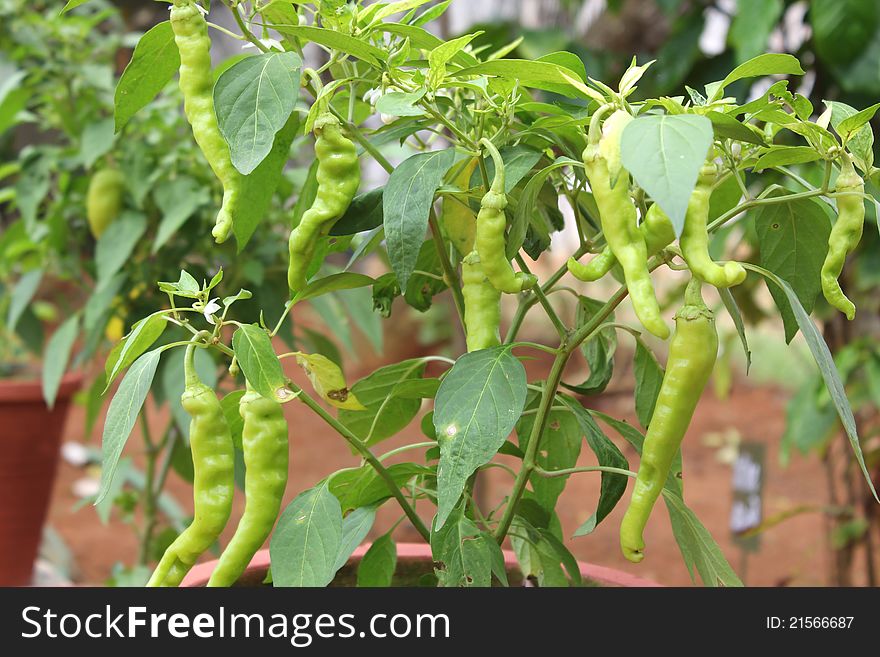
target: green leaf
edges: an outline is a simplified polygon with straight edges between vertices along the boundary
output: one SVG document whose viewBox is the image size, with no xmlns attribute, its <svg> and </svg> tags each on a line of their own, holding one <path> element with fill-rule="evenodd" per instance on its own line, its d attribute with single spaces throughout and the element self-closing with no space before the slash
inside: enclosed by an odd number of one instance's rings
<svg viewBox="0 0 880 657">
<path fill-rule="evenodd" d="M 794 312 L 795 317 L 819 369 L 832 401 L 850 441 L 854 454 L 866 481 L 875 499 L 880 502 L 875 488 L 867 469 L 861 448 L 855 419 L 830 351 L 815 325 L 802 306 L 797 295 L 789 284 L 772 272 L 756 265 L 746 264 L 746 267 L 762 275 L 770 280 L 783 290 Z"/>
<path fill-rule="evenodd" d="M 751 353 L 745 331 L 745 327 L 741 313 L 734 297 L 729 288 L 719 289 L 719 295 L 732 320 L 740 338 L 746 360 L 746 376 L 749 372 L 751 363 Z"/>
<path fill-rule="evenodd" d="M 428 80 L 429 86 L 433 89 L 438 88 L 443 82 L 446 76 L 446 66 L 458 52 L 462 51 L 473 39 L 483 33 L 482 30 L 474 33 L 461 36 L 457 38 L 442 42 L 428 53 L 428 59 L 429 71 Z"/>
<path fill-rule="evenodd" d="M 736 52 L 737 62 L 743 62 L 761 53 L 766 52 L 770 35 L 775 28 L 784 8 L 782 0 L 739 0 L 737 4 L 737 10 L 728 33 L 728 37 Z"/>
<path fill-rule="evenodd" d="M 793 444 L 802 454 L 808 454 L 812 449 L 825 444 L 830 437 L 837 433 L 838 419 L 836 411 L 831 404 L 818 404 L 818 380 L 811 377 L 799 389 L 786 405 L 786 428 L 781 440 L 780 459 L 784 464 L 790 460 L 790 448 Z"/>
<path fill-rule="evenodd" d="M 356 509 L 343 518 L 342 536 L 334 570 L 336 572 L 345 565 L 354 551 L 366 538 L 375 521 L 377 506 L 364 506 Z"/>
<path fill-rule="evenodd" d="M 568 396 L 559 397 L 571 411 L 580 426 L 582 432 L 601 466 L 629 469 L 629 463 L 614 443 L 606 436 L 580 402 Z M 612 511 L 626 490 L 627 477 L 621 474 L 606 472 L 601 472 L 601 480 L 600 495 L 595 513 L 575 532 L 575 536 L 588 535 Z"/>
<path fill-rule="evenodd" d="M 164 21 L 149 29 L 139 40 L 129 62 L 118 81 L 115 92 L 114 107 L 115 132 L 119 132 L 138 111 L 150 103 L 169 82 L 177 71 L 180 65 L 179 51 L 176 46 L 170 21 Z"/>
<path fill-rule="evenodd" d="M 239 409 L 239 405 L 240 401 L 245 394 L 245 390 L 235 390 L 223 396 L 220 402 L 222 409 L 231 433 L 234 446 L 238 450 L 242 450 L 242 445 L 243 419 L 240 414 Z M 197 372 L 200 371 L 196 362 Z M 196 354 L 201 353 L 200 349 Z"/>
<path fill-rule="evenodd" d="M 705 116 L 712 122 L 715 135 L 720 138 L 728 138 L 755 144 L 763 145 L 766 141 L 761 134 L 748 125 L 742 123 L 732 116 L 728 114 L 724 114 L 714 111 L 708 111 Z"/>
<path fill-rule="evenodd" d="M 308 286 L 295 296 L 295 301 L 299 302 L 317 297 L 332 292 L 342 290 L 346 290 L 370 286 L 374 283 L 374 279 L 366 275 L 350 272 L 344 272 L 331 275 L 311 281 Z"/>
<path fill-rule="evenodd" d="M 390 92 L 383 95 L 377 100 L 375 108 L 378 113 L 396 117 L 417 116 L 422 116 L 427 113 L 424 109 L 415 105 L 426 94 L 426 89 L 421 89 L 413 93 L 395 92 Z"/>
<path fill-rule="evenodd" d="M 831 229 L 830 221 L 820 202 L 809 198 L 764 206 L 755 216 L 755 225 L 761 257 L 761 265 L 788 282 L 792 287 L 806 312 L 811 312 L 821 288 L 820 273 L 828 248 L 828 239 Z M 789 343 L 797 332 L 797 322 L 782 290 L 770 283 L 770 291 L 783 317 L 786 342 Z M 771 195 L 777 197 L 786 195 L 783 189 Z"/>
<path fill-rule="evenodd" d="M 867 123 L 850 135 L 847 146 L 855 158 L 855 163 L 863 171 L 870 171 L 874 161 L 874 154 L 873 150 L 874 136 L 871 124 Z M 859 113 L 856 109 L 840 101 L 823 101 L 832 111 L 830 124 L 840 134 L 841 130 L 839 128 L 843 123 Z"/>
<path fill-rule="evenodd" d="M 299 95 L 302 60 L 294 51 L 281 53 L 272 51 L 243 59 L 224 71 L 215 84 L 213 94 L 215 109 L 220 130 L 229 145 L 231 159 L 235 168 L 244 175 L 251 174 L 272 149 L 276 134 L 285 125 L 294 109 Z"/>
<path fill-rule="evenodd" d="M 412 359 L 380 368 L 351 386 L 351 391 L 368 410 L 356 411 L 339 410 L 338 420 L 369 446 L 373 445 L 399 432 L 414 418 L 421 406 L 420 400 L 396 397 L 389 399 L 397 385 L 403 381 L 422 378 L 425 368 L 425 361 L 418 359 Z"/>
<path fill-rule="evenodd" d="M 662 492 L 669 514 L 674 534 L 686 564 L 693 578 L 695 567 L 704 585 L 712 587 L 721 586 L 742 587 L 742 583 L 729 564 L 715 541 L 693 512 L 685 504 L 680 496 L 664 488 Z"/>
<path fill-rule="evenodd" d="M 397 562 L 397 546 L 390 533 L 386 533 L 374 541 L 361 560 L 357 572 L 357 586 L 361 588 L 366 587 L 389 587 L 392 582 Z"/>
<path fill-rule="evenodd" d="M 435 528 L 441 528 L 458 502 L 468 478 L 480 466 L 488 462 L 496 453 L 510 433 L 523 410 L 527 389 L 526 373 L 522 364 L 511 352 L 509 347 L 503 346 L 474 352 L 461 356 L 444 378 L 436 397 L 433 420 L 441 452 L 438 470 L 438 510 Z"/>
<path fill-rule="evenodd" d="M 41 382 L 43 397 L 48 407 L 53 408 L 58 390 L 69 360 L 74 342 L 78 334 L 79 324 L 79 314 L 74 314 L 62 323 L 52 336 L 47 344 L 43 360 L 42 378 Z"/>
<path fill-rule="evenodd" d="M 583 93 L 570 84 L 572 79 L 577 81 L 577 73 L 567 68 L 551 62 L 535 60 L 511 59 L 500 59 L 482 63 L 453 72 L 452 75 L 459 77 L 470 76 L 493 76 L 516 82 L 520 85 L 529 88 L 541 89 L 569 97 L 582 97 Z"/>
<path fill-rule="evenodd" d="M 585 395 L 597 394 L 603 391 L 611 380 L 613 372 L 613 358 L 617 344 L 617 335 L 614 327 L 607 327 L 598 332 L 589 340 L 581 344 L 580 348 L 589 367 L 590 374 L 587 380 L 579 385 L 571 385 L 563 382 L 564 387 Z M 579 296 L 576 318 L 576 326 L 582 326 L 604 307 L 604 303 L 584 296 Z M 607 321 L 614 322 L 612 312 Z"/>
<path fill-rule="evenodd" d="M 623 165 L 632 175 L 636 181 L 666 213 L 672 221 L 677 235 L 681 235 L 686 211 L 700 169 L 704 163 L 713 140 L 712 124 L 706 117 L 691 115 L 647 115 L 635 119 L 625 127 L 621 140 L 621 158 Z"/>
<path fill-rule="evenodd" d="M 120 272 L 108 280 L 96 286 L 86 302 L 84 313 L 84 329 L 87 334 L 100 329 L 103 335 L 103 327 L 98 324 L 107 321 L 107 312 L 116 297 L 119 293 L 126 277 L 125 272 Z"/>
<path fill-rule="evenodd" d="M 239 204 L 233 226 L 239 254 L 244 249 L 259 224 L 263 219 L 271 203 L 280 182 L 290 154 L 291 145 L 299 129 L 300 121 L 299 114 L 293 113 L 276 135 L 270 151 L 255 170 L 243 178 Z"/>
<path fill-rule="evenodd" d="M 90 169 L 99 158 L 109 152 L 113 145 L 114 139 L 113 120 L 108 118 L 88 123 L 85 127 L 80 137 L 80 158 L 85 168 Z"/>
<path fill-rule="evenodd" d="M 534 173 L 526 184 L 518 201 L 510 228 L 507 241 L 507 255 L 510 259 L 518 252 L 524 243 L 531 219 L 534 215 L 539 196 L 548 176 L 552 171 L 566 166 L 583 167 L 582 163 L 567 157 L 563 156 L 556 159 L 553 163 Z"/>
<path fill-rule="evenodd" d="M 247 380 L 256 392 L 265 397 L 279 401 L 286 401 L 286 395 L 278 391 L 286 388 L 286 381 L 279 361 L 266 331 L 254 324 L 240 326 L 233 335 L 232 344 L 239 365 Z"/>
<path fill-rule="evenodd" d="M 385 481 L 378 475 L 373 467 L 367 464 L 360 467 L 341 470 L 334 473 L 328 478 L 329 489 L 339 500 L 343 513 L 362 507 L 376 505 L 386 500 L 392 496 L 392 492 Z M 402 487 L 414 477 L 424 475 L 431 475 L 434 471 L 429 467 L 413 463 L 405 462 L 391 465 L 386 468 L 387 472 L 398 488 Z"/>
<path fill-rule="evenodd" d="M 540 588 L 569 587 L 569 581 L 562 566 L 564 552 L 566 561 L 574 561 L 568 559 L 569 553 L 562 546 L 562 554 L 558 549 L 562 545 L 546 528 L 538 528 L 523 516 L 516 515 L 511 526 L 511 543 L 524 576 L 536 579 Z M 580 577 L 575 560 L 573 571 Z"/>
<path fill-rule="evenodd" d="M 877 30 L 880 17 L 876 3 L 859 0 L 812 0 L 810 4 L 810 22 L 813 32 L 813 40 L 817 53 L 824 63 L 834 65 L 845 65 L 857 60 L 868 48 Z"/>
<path fill-rule="evenodd" d="M 766 53 L 757 56 L 739 65 L 729 73 L 715 90 L 709 101 L 714 101 L 721 98 L 726 87 L 735 82 L 742 79 L 772 75 L 803 75 L 804 72 L 797 58 L 788 54 Z"/>
<path fill-rule="evenodd" d="M 664 371 L 651 350 L 646 346 L 641 338 L 637 338 L 634 360 L 635 392 L 634 390 L 636 414 L 641 425 L 646 428 L 650 422 L 654 409 L 664 374 Z"/>
<path fill-rule="evenodd" d="M 820 155 L 815 148 L 808 146 L 773 146 L 765 151 L 758 159 L 753 166 L 754 172 L 761 172 L 766 169 L 782 166 L 812 162 L 820 159 Z"/>
<path fill-rule="evenodd" d="M 383 221 L 383 198 L 384 186 L 356 196 L 344 214 L 333 226 L 329 231 L 329 235 L 334 236 L 350 235 L 370 230 L 382 225 Z"/>
<path fill-rule="evenodd" d="M 270 542 L 270 557 L 272 565 L 273 585 L 279 587 L 325 587 L 331 582 L 336 572 L 336 563 L 343 536 L 343 519 L 338 500 L 329 492 L 326 482 L 300 494 L 283 510 Z"/>
<path fill-rule="evenodd" d="M 298 38 L 308 42 L 313 42 L 355 57 L 375 66 L 381 66 L 381 62 L 385 61 L 386 55 L 384 51 L 369 44 L 365 40 L 348 35 L 338 31 L 311 26 L 300 25 L 300 26 L 277 24 L 272 26 L 283 34 Z"/>
<path fill-rule="evenodd" d="M 69 0 L 62 9 L 59 15 L 62 15 L 82 5 L 86 4 L 90 0 Z"/>
<path fill-rule="evenodd" d="M 542 156 L 542 152 L 523 144 L 503 148 L 499 151 L 504 163 L 505 183 L 504 188 L 506 193 L 510 193 L 517 185 L 532 169 Z M 488 179 L 493 180 L 495 172 L 494 161 L 489 157 L 485 162 Z M 474 176 L 479 176 L 479 172 L 475 172 Z"/>
<path fill-rule="evenodd" d="M 480 530 L 462 511 L 462 505 L 458 505 L 446 524 L 441 528 L 435 524 L 431 534 L 431 544 L 433 559 L 439 566 L 436 570 L 440 586 L 451 587 L 490 587 L 494 563 L 500 548 L 492 536 Z"/>
<path fill-rule="evenodd" d="M 181 176 L 155 188 L 153 194 L 156 204 L 162 215 L 152 247 L 152 253 L 156 254 L 160 249 L 180 228 L 195 212 L 199 207 L 211 201 L 207 188 L 190 177 L 186 176 Z"/>
<path fill-rule="evenodd" d="M 184 367 L 185 348 L 175 348 L 171 354 L 163 361 L 160 375 L 161 391 L 170 408 L 172 416 L 179 431 L 188 443 L 191 417 L 183 407 L 180 399 L 185 390 Z M 201 381 L 211 388 L 215 388 L 217 383 L 217 365 L 205 349 L 197 349 L 194 354 L 194 361 L 196 373 Z"/>
<path fill-rule="evenodd" d="M 15 285 L 12 291 L 8 309 L 6 322 L 8 330 L 14 331 L 17 324 L 24 311 L 28 306 L 39 288 L 44 273 L 42 267 L 28 271 L 21 276 Z"/>
<path fill-rule="evenodd" d="M 456 152 L 452 149 L 415 154 L 398 166 L 391 174 L 385 187 L 383 198 L 383 217 L 388 255 L 392 268 L 397 275 L 402 289 L 405 289 L 416 262 L 427 228 L 429 215 L 435 192 L 442 182 L 445 174 L 454 162 Z"/>
<path fill-rule="evenodd" d="M 126 211 L 104 231 L 97 243 L 95 254 L 98 284 L 100 285 L 114 276 L 129 260 L 132 253 L 146 231 L 147 225 L 146 217 L 141 213 L 130 211 Z"/>
<path fill-rule="evenodd" d="M 124 377 L 109 406 L 106 417 L 102 437 L 102 451 L 103 455 L 100 487 L 95 503 L 99 503 L 107 494 L 111 487 L 120 455 L 130 435 L 153 381 L 163 348 L 159 347 L 145 354 L 136 360 Z"/>
</svg>

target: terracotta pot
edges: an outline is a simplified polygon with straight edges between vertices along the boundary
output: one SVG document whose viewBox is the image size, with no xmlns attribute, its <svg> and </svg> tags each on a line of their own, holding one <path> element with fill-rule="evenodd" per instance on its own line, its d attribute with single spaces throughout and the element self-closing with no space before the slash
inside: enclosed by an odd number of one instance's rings
<svg viewBox="0 0 880 657">
<path fill-rule="evenodd" d="M 82 383 L 83 374 L 75 373 L 63 377 L 54 407 L 50 412 L 43 400 L 40 381 L 0 380 L 0 586 L 22 586 L 30 583 L 34 564 L 41 538 L 57 466 L 60 441 L 72 396 Z"/>
<path fill-rule="evenodd" d="M 579 567 L 586 584 L 614 587 L 660 587 L 657 583 L 610 568 L 579 562 Z M 399 543 L 397 547 L 398 563 L 396 575 L 408 572 L 415 580 L 420 575 L 432 572 L 433 562 L 430 548 L 427 544 Z M 260 586 L 265 578 L 270 562 L 269 550 L 261 550 L 256 554 L 245 572 L 235 586 Z M 330 586 L 354 586 L 356 567 L 369 547 L 369 543 L 358 547 Z M 216 560 L 195 565 L 183 581 L 182 587 L 204 587 L 217 564 Z M 514 554 L 511 550 L 503 550 L 511 585 L 522 585 L 522 581 Z"/>
</svg>

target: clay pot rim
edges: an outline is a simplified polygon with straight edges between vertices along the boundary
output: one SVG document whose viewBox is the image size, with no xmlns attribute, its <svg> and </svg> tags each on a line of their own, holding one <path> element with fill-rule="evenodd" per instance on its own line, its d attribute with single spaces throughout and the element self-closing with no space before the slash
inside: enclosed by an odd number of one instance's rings
<svg viewBox="0 0 880 657">
<path fill-rule="evenodd" d="M 659 583 L 608 567 L 577 561 L 582 576 L 603 586 L 626 587 L 662 587 Z M 418 543 L 397 543 L 398 560 L 411 561 L 432 561 L 431 547 L 426 544 Z M 187 588 L 204 587 L 217 564 L 217 560 L 212 560 L 194 566 L 184 579 L 181 586 Z M 269 550 L 265 549 L 257 552 L 251 561 L 246 572 L 252 575 L 256 572 L 264 574 L 268 569 L 270 562 Z M 346 563 L 350 565 L 360 560 L 370 547 L 371 543 L 364 543 L 357 548 Z M 517 561 L 512 550 L 502 550 L 507 568 L 517 568 Z"/>
<path fill-rule="evenodd" d="M 21 379 L 0 379 L 0 403 L 7 402 L 26 402 L 41 401 L 43 397 L 41 379 L 37 378 Z M 57 400 L 69 397 L 81 387 L 85 377 L 85 372 L 75 371 L 63 375 L 57 394 Z"/>
</svg>

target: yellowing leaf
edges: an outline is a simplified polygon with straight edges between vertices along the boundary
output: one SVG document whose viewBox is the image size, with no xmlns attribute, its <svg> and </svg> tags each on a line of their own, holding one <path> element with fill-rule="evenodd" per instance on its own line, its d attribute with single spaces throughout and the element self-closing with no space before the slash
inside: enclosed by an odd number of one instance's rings
<svg viewBox="0 0 880 657">
<path fill-rule="evenodd" d="M 322 355 L 297 352 L 296 357 L 297 362 L 307 375 L 316 393 L 323 399 L 333 406 L 341 409 L 352 410 L 366 410 L 347 386 L 342 371 L 333 361 Z"/>
</svg>

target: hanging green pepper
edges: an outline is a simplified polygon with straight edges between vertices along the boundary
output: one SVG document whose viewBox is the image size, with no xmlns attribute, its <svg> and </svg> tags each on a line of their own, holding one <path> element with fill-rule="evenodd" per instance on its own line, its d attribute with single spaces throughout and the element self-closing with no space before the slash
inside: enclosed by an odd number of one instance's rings
<svg viewBox="0 0 880 657">
<path fill-rule="evenodd" d="M 711 194 L 717 177 L 717 170 L 713 160 L 709 159 L 700 170 L 695 188 L 689 200 L 682 232 L 679 239 L 682 254 L 691 272 L 697 277 L 718 288 L 727 288 L 742 283 L 746 277 L 746 271 L 740 263 L 728 260 L 722 267 L 713 261 L 709 254 L 709 238 L 707 230 Z"/>
<path fill-rule="evenodd" d="M 645 241 L 648 257 L 654 256 L 674 241 L 675 237 L 674 228 L 668 216 L 660 208 L 655 202 L 648 210 L 643 221 L 637 228 Z M 610 248 L 606 246 L 602 251 L 584 265 L 573 258 L 569 259 L 567 265 L 569 272 L 581 281 L 588 282 L 599 280 L 613 268 L 617 261 Z"/>
<path fill-rule="evenodd" d="M 356 149 L 353 143 L 343 134 L 340 123 L 330 111 L 322 111 L 315 120 L 314 131 L 316 136 L 315 153 L 318 164 L 316 176 L 318 187 L 314 202 L 303 215 L 300 222 L 289 235 L 289 257 L 288 282 L 292 294 L 299 292 L 307 285 L 307 271 L 315 251 L 318 238 L 326 234 L 334 224 L 347 210 L 357 191 L 360 183 L 360 173 Z"/>
<path fill-rule="evenodd" d="M 676 315 L 676 331 L 671 341 L 666 370 L 644 442 L 638 473 L 630 502 L 621 524 L 620 539 L 623 554 L 629 560 L 637 563 L 644 558 L 643 532 L 654 505 L 668 477 L 672 461 L 678 451 L 695 409 L 714 366 L 718 350 L 718 339 L 713 314 L 702 300 L 699 279 L 695 277 L 689 282 L 685 295 L 685 304 Z"/>
<path fill-rule="evenodd" d="M 476 232 L 476 218 L 474 212 L 467 203 L 447 195 L 443 199 L 441 212 L 439 216 L 439 224 L 460 255 L 465 256 L 473 250 Z M 472 158 L 464 164 L 452 181 L 453 186 L 463 191 L 469 190 L 472 175 L 478 163 L 477 158 Z"/>
<path fill-rule="evenodd" d="M 506 244 L 505 239 L 506 221 L 505 210 L 507 201 L 504 185 L 504 163 L 496 147 L 485 137 L 481 142 L 492 156 L 495 166 L 494 178 L 490 188 L 482 197 L 480 210 L 477 217 L 475 244 L 484 274 L 496 289 L 502 292 L 513 294 L 533 287 L 537 281 L 536 276 L 523 272 L 514 272 L 506 255 Z"/>
<path fill-rule="evenodd" d="M 288 443 L 288 426 L 284 416 L 282 407 L 277 401 L 262 396 L 249 388 L 239 402 L 239 412 L 243 420 L 242 447 L 246 470 L 245 479 L 246 506 L 236 531 L 220 558 L 217 566 L 207 583 L 209 587 L 230 586 L 236 582 L 271 532 L 279 513 L 288 477 L 289 450 Z"/>
<path fill-rule="evenodd" d="M 845 314 L 849 321 L 855 317 L 855 306 L 845 295 L 838 281 L 843 269 L 847 255 L 855 249 L 862 237 L 865 214 L 865 208 L 862 196 L 864 192 L 864 181 L 855 171 L 850 156 L 846 155 L 835 185 L 838 216 L 832 228 L 828 243 L 829 248 L 821 270 L 821 283 L 824 296 L 830 304 Z"/>
<path fill-rule="evenodd" d="M 168 547 L 146 586 L 177 586 L 201 554 L 212 546 L 226 525 L 231 512 L 234 487 L 234 451 L 231 433 L 220 403 L 212 389 L 199 380 L 193 362 L 196 343 L 188 344 L 184 360 L 185 389 L 180 403 L 191 418 L 189 436 L 192 453 L 194 474 L 193 488 L 194 506 L 194 520 Z"/>
<path fill-rule="evenodd" d="M 662 339 L 669 337 L 669 328 L 662 319 L 647 264 L 647 246 L 637 227 L 637 212 L 629 193 L 629 174 L 621 167 L 613 184 L 605 153 L 614 151 L 613 145 L 601 144 L 604 139 L 617 140 L 616 147 L 619 151 L 620 129 L 616 128 L 625 121 L 616 119 L 610 124 L 614 128 L 600 138 L 596 127 L 598 119 L 611 108 L 605 107 L 597 111 L 591 124 L 590 137 L 583 158 L 587 177 L 599 211 L 601 225 L 610 250 L 621 265 L 636 315 L 648 331 Z M 607 120 L 612 121 L 614 115 Z"/>
<path fill-rule="evenodd" d="M 184 110 L 192 129 L 194 138 L 215 174 L 223 186 L 223 199 L 212 233 L 218 243 L 224 242 L 230 234 L 238 207 L 243 178 L 232 163 L 228 146 L 219 129 L 214 109 L 210 50 L 211 44 L 205 19 L 199 6 L 192 0 L 175 0 L 169 16 L 180 56 L 179 85 L 184 97 Z"/>
<path fill-rule="evenodd" d="M 464 303 L 464 318 L 467 348 L 469 352 L 496 346 L 500 344 L 499 328 L 500 320 L 500 304 L 501 292 L 495 288 L 485 275 L 479 255 L 476 251 L 472 251 L 462 262 L 462 292 Z"/>
<path fill-rule="evenodd" d="M 125 186 L 124 175 L 116 168 L 106 168 L 98 171 L 90 178 L 86 201 L 86 213 L 88 225 L 94 238 L 98 239 L 103 233 L 118 217 L 122 207 Z"/>
</svg>

